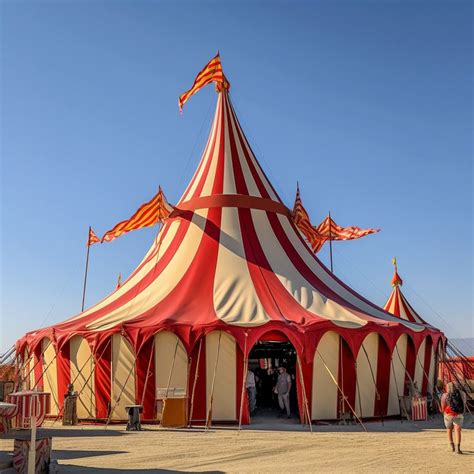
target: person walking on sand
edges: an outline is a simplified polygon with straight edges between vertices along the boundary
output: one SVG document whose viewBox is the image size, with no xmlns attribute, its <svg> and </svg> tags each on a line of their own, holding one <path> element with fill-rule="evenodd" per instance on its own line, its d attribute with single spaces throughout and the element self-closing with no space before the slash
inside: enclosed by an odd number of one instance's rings
<svg viewBox="0 0 474 474">
<path fill-rule="evenodd" d="M 287 419 L 291 417 L 290 412 L 290 393 L 292 382 L 291 377 L 286 371 L 286 367 L 279 367 L 278 372 L 279 373 L 274 391 L 278 396 L 278 400 L 280 408 L 282 412 L 281 416 L 283 416 L 286 408 Z"/>
<path fill-rule="evenodd" d="M 453 382 L 449 382 L 446 386 L 446 391 L 441 398 L 441 410 L 444 416 L 444 421 L 452 451 L 455 451 L 459 454 L 463 454 L 460 448 L 461 442 L 461 431 L 463 423 L 466 404 L 466 394 L 456 386 Z M 453 440 L 453 428 L 454 428 L 456 443 L 457 447 L 456 448 Z"/>
</svg>

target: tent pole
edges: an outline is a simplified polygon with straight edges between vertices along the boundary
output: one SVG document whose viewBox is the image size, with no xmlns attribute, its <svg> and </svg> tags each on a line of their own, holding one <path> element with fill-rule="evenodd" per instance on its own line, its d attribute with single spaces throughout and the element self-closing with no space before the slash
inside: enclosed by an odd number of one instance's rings
<svg viewBox="0 0 474 474">
<path fill-rule="evenodd" d="M 329 237 L 330 255 L 330 265 L 331 273 L 333 273 L 333 260 L 332 241 L 331 222 L 331 214 L 329 210 L 328 214 L 329 220 Z"/>
<path fill-rule="evenodd" d="M 151 362 L 154 354 L 154 344 L 153 344 L 150 351 L 150 357 L 148 363 L 146 376 L 144 384 L 143 392 L 141 400 L 141 404 L 143 407 L 144 403 L 144 400 L 149 377 L 150 373 Z"/>
<path fill-rule="evenodd" d="M 213 399 L 215 384 L 216 376 L 217 372 L 218 362 L 220 351 L 221 339 L 222 335 L 222 331 L 219 331 L 218 348 L 217 347 L 216 361 L 214 367 L 213 377 L 212 381 L 210 398 L 208 410 L 206 420 L 206 430 L 208 430 L 209 426 L 212 421 L 212 411 Z"/>
<path fill-rule="evenodd" d="M 86 289 L 88 272 L 89 259 L 90 249 L 90 243 L 89 239 L 90 239 L 91 226 L 89 226 L 88 233 L 87 249 L 86 253 L 86 257 L 85 270 L 84 277 L 83 290 L 82 301 L 81 312 L 85 311 L 84 310 L 85 302 Z"/>
<path fill-rule="evenodd" d="M 297 354 L 297 363 L 299 370 L 300 383 L 302 388 L 303 403 L 305 415 L 303 416 L 307 419 L 309 427 L 311 433 L 313 432 L 312 427 L 311 417 L 309 412 L 309 408 L 305 387 L 303 375 L 301 364 L 299 356 Z"/>
<path fill-rule="evenodd" d="M 399 388 L 396 376 L 396 373 L 393 361 L 393 354 L 391 357 L 391 370 L 392 370 L 395 383 L 396 393 L 397 391 L 397 397 L 399 409 L 399 415 L 401 419 L 402 424 L 403 422 L 403 417 L 401 409 L 401 404 L 399 399 L 400 395 L 400 393 Z"/>
<path fill-rule="evenodd" d="M 248 370 L 247 344 L 248 333 L 246 332 L 245 331 L 244 353 L 243 370 L 242 385 L 240 405 L 239 420 L 239 425 L 238 430 L 240 431 L 241 430 L 242 422 L 242 418 L 244 402 L 244 396 L 246 384 L 246 381 Z"/>
<path fill-rule="evenodd" d="M 194 405 L 194 399 L 196 386 L 198 377 L 200 358 L 201 354 L 202 344 L 203 338 L 201 337 L 200 341 L 199 346 L 196 364 L 195 375 L 194 377 L 192 390 L 190 404 L 190 409 L 188 427 L 191 427 Z"/>
<path fill-rule="evenodd" d="M 361 346 L 365 354 L 367 361 L 368 362 L 372 378 L 376 394 L 377 400 L 380 400 L 380 393 L 377 386 L 376 381 L 376 380 L 372 366 L 366 350 L 363 343 L 362 342 Z M 382 421 L 382 426 L 384 423 L 384 419 L 383 415 L 381 415 Z M 378 337 L 380 338 L 380 334 Z"/>
<path fill-rule="evenodd" d="M 172 377 L 174 369 L 175 361 L 176 361 L 177 351 L 179 343 L 179 339 L 176 335 L 176 342 L 173 359 L 172 362 L 170 369 L 165 396 L 167 399 Z"/>
<path fill-rule="evenodd" d="M 316 350 L 317 354 L 318 354 L 322 361 L 324 366 L 329 374 L 332 380 L 335 384 L 338 390 L 349 407 L 357 420 L 361 425 L 365 432 L 367 432 L 367 430 L 361 419 L 360 419 L 351 405 L 348 400 L 343 391 L 338 384 L 336 379 L 329 368 L 326 364 L 322 356 L 318 350 Z"/>
</svg>

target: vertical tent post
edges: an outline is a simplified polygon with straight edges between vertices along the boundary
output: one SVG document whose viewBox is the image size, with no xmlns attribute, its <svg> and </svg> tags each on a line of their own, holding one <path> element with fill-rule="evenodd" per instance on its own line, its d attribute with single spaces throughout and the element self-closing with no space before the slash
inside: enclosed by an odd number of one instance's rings
<svg viewBox="0 0 474 474">
<path fill-rule="evenodd" d="M 312 428 L 311 417 L 309 412 L 309 408 L 305 387 L 303 374 L 299 355 L 297 355 L 297 363 L 299 371 L 300 382 L 302 389 L 303 402 L 304 410 L 305 414 L 304 417 L 307 418 L 310 431 L 313 432 Z"/>
<path fill-rule="evenodd" d="M 220 351 L 221 339 L 222 335 L 222 331 L 219 331 L 219 334 L 218 345 L 215 364 L 214 369 L 212 382 L 211 389 L 209 404 L 206 420 L 206 430 L 208 430 L 209 426 L 212 421 L 212 409 L 214 392 L 216 376 Z"/>
<path fill-rule="evenodd" d="M 248 334 L 249 333 L 245 332 L 244 353 L 243 372 L 242 385 L 240 405 L 239 422 L 239 428 L 238 426 L 239 431 L 241 430 L 242 422 L 242 418 L 244 402 L 244 397 L 246 384 L 246 380 L 248 371 L 248 365 L 247 346 L 247 342 Z"/>
<path fill-rule="evenodd" d="M 195 373 L 192 390 L 191 394 L 190 407 L 189 420 L 188 427 L 192 426 L 191 425 L 193 413 L 194 405 L 194 399 L 196 386 L 198 377 L 200 360 L 202 345 L 202 337 L 201 337 L 199 345 L 198 353 L 197 357 Z"/>
<path fill-rule="evenodd" d="M 318 350 L 316 350 L 317 353 L 321 359 L 325 368 L 329 374 L 332 380 L 341 394 L 343 398 L 351 410 L 357 420 L 360 424 L 364 430 L 366 432 L 368 431 L 367 430 L 362 422 L 349 402 L 343 391 L 337 382 L 336 378 L 334 376 L 329 368 L 326 364 L 325 361 L 322 356 Z M 357 376 L 356 379 L 357 381 Z"/>
<path fill-rule="evenodd" d="M 36 456 L 36 417 L 36 413 L 39 403 L 36 395 L 32 394 L 30 398 L 30 407 L 29 405 L 30 413 L 30 422 L 31 434 L 29 450 L 28 455 L 28 474 L 35 474 Z"/>
<path fill-rule="evenodd" d="M 90 238 L 91 226 L 89 226 L 88 235 L 87 248 L 86 257 L 85 270 L 83 288 L 82 304 L 81 308 L 81 312 L 85 311 L 84 310 L 85 302 L 86 287 L 87 283 L 88 267 L 89 262 L 90 246 Z"/>
</svg>

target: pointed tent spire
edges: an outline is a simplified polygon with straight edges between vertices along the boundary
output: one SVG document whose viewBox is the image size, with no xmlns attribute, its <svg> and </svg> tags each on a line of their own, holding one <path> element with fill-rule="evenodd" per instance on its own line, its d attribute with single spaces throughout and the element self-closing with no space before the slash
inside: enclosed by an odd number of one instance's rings
<svg viewBox="0 0 474 474">
<path fill-rule="evenodd" d="M 401 286 L 403 285 L 403 281 L 399 275 L 397 270 L 397 261 L 396 257 L 393 257 L 392 261 L 394 268 L 394 275 L 391 283 L 393 287 Z"/>
</svg>

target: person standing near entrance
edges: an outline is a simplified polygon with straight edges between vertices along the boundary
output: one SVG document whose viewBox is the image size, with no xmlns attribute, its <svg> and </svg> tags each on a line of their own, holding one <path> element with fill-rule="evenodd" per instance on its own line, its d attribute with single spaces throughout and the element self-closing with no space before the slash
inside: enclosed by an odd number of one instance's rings
<svg viewBox="0 0 474 474">
<path fill-rule="evenodd" d="M 286 371 L 286 367 L 279 367 L 278 372 L 279 373 L 274 391 L 278 396 L 278 400 L 281 411 L 283 416 L 286 410 L 287 419 L 291 417 L 290 412 L 290 393 L 292 382 L 291 377 Z"/>
<path fill-rule="evenodd" d="M 246 382 L 246 386 L 248 398 L 249 406 L 249 413 L 251 414 L 255 411 L 256 405 L 256 382 L 254 372 L 248 369 L 247 373 Z"/>
</svg>

